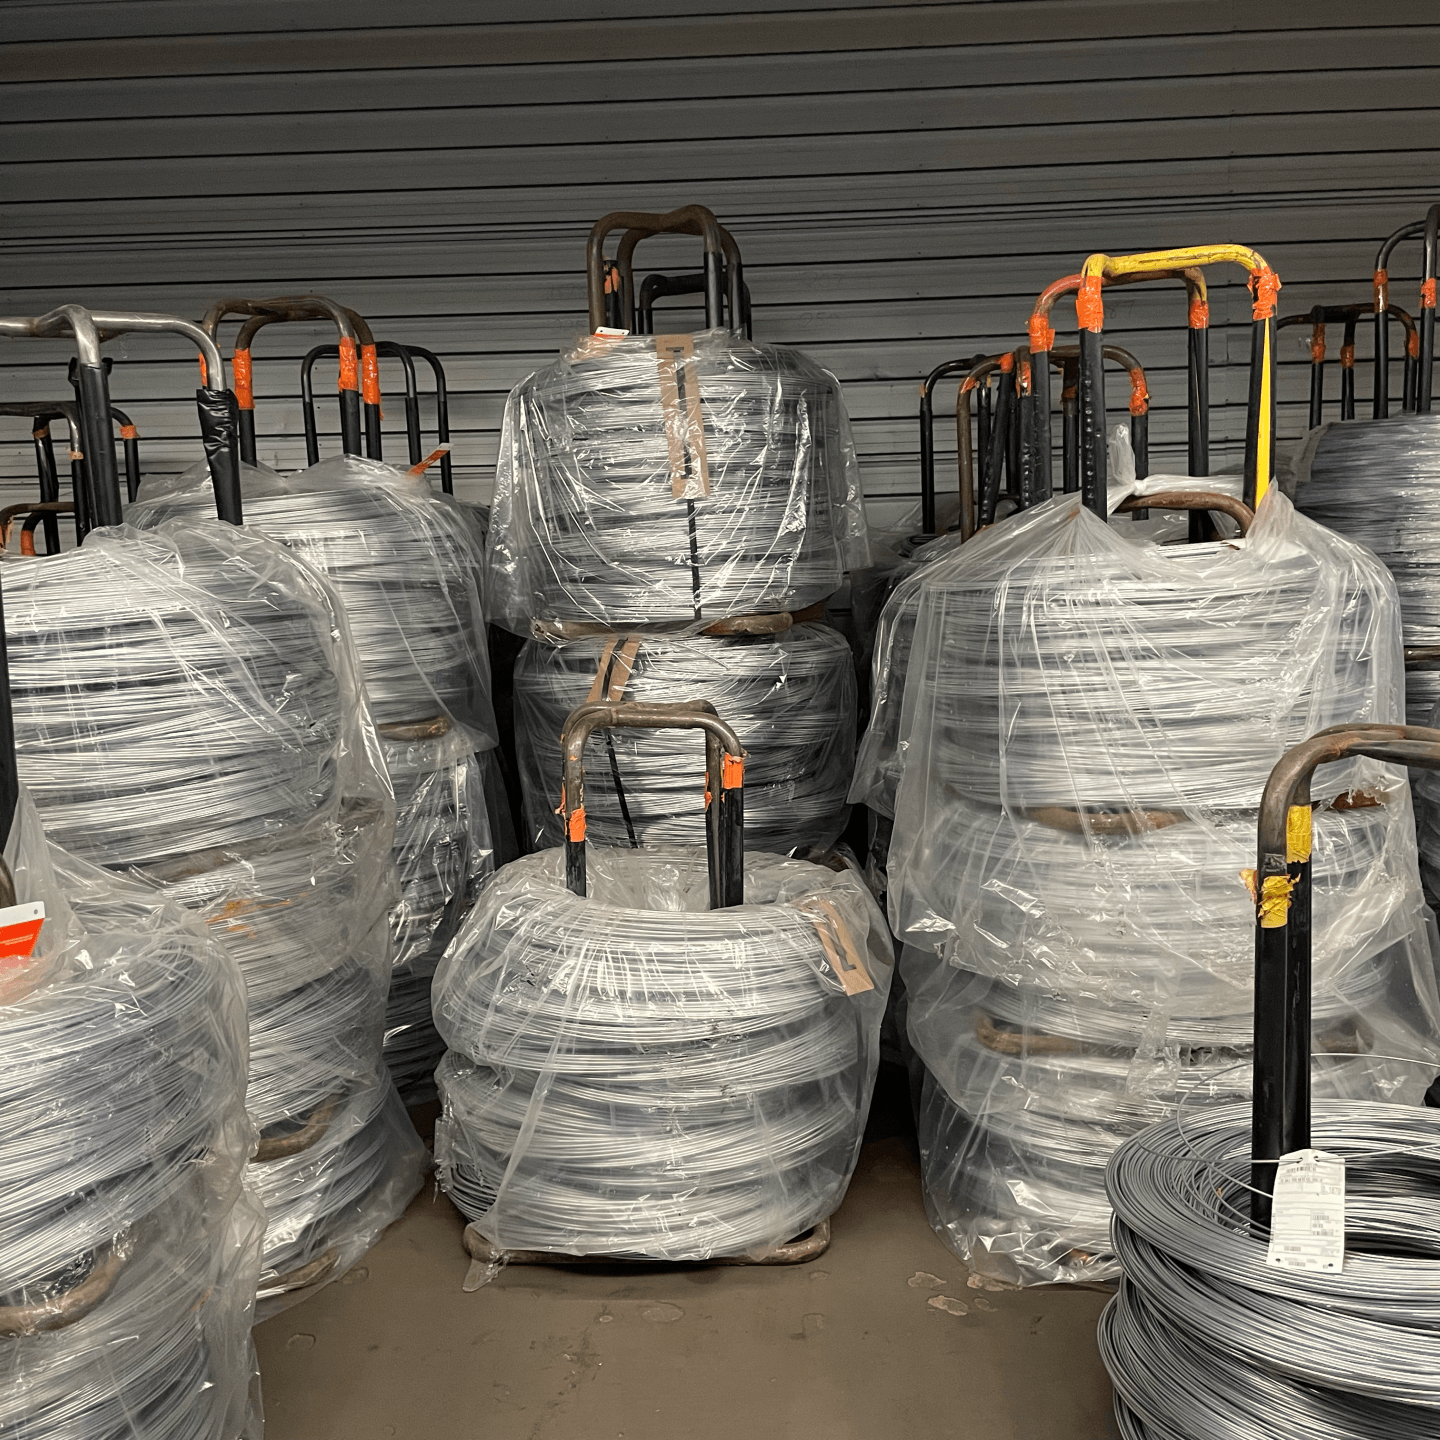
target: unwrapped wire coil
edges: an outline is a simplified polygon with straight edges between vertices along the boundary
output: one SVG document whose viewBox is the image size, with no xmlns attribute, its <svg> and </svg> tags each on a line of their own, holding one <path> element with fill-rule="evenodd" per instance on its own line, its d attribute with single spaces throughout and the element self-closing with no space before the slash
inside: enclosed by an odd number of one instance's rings
<svg viewBox="0 0 1440 1440">
<path fill-rule="evenodd" d="M 528 838 L 539 846 L 559 844 L 560 732 L 571 710 L 585 701 L 598 681 L 601 693 L 638 702 L 710 701 L 733 727 L 750 755 L 746 773 L 745 832 L 749 847 L 783 854 L 801 846 L 827 847 L 839 837 L 850 814 L 845 799 L 854 763 L 856 690 L 852 654 L 844 638 L 823 624 L 801 624 L 774 636 L 715 637 L 613 636 L 555 646 L 531 640 L 515 663 L 517 739 Z M 587 789 L 588 834 L 604 845 L 656 846 L 704 843 L 703 815 L 686 803 L 704 766 L 703 741 L 674 732 L 633 730 L 603 735 Z"/>
</svg>

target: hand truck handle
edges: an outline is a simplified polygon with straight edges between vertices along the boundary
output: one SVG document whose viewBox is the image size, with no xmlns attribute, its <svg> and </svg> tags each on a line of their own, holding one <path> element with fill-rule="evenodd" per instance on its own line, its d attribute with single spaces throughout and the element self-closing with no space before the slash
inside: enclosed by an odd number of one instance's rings
<svg viewBox="0 0 1440 1440">
<path fill-rule="evenodd" d="M 660 295 L 707 294 L 706 272 L 672 278 L 658 274 L 647 277 L 637 297 L 634 284 L 633 253 L 639 242 L 658 232 L 647 227 L 633 227 L 625 232 L 618 246 L 614 263 L 614 273 L 619 285 L 619 306 L 622 316 L 628 317 L 636 333 L 653 333 L 653 303 Z M 725 259 L 724 275 L 729 329 L 737 332 L 743 329 L 748 339 L 752 331 L 750 291 L 743 277 L 743 265 L 738 244 L 725 226 L 718 226 Z M 718 324 L 719 320 L 712 321 L 707 310 L 707 324 Z"/>
<path fill-rule="evenodd" d="M 711 909 L 720 909 L 743 904 L 743 778 L 746 753 L 734 731 L 719 718 L 713 706 L 707 700 L 679 703 L 628 702 L 583 704 L 570 713 L 562 730 L 563 773 L 561 810 L 564 818 L 566 883 L 574 895 L 586 895 L 584 779 L 583 752 L 586 743 L 596 729 L 703 729 L 706 737 L 706 827 Z"/>
<path fill-rule="evenodd" d="M 705 298 L 707 327 L 721 324 L 722 306 L 721 270 L 724 247 L 719 224 L 713 213 L 704 206 L 691 205 L 663 214 L 640 212 L 613 212 L 601 218 L 592 228 L 587 244 L 587 278 L 590 329 L 594 331 L 605 326 L 604 243 L 609 234 L 616 230 L 639 230 L 647 234 L 668 233 L 700 235 L 705 240 Z M 629 316 L 630 310 L 622 308 L 622 314 Z"/>
<path fill-rule="evenodd" d="M 1310 1145 L 1311 939 L 1311 779 L 1318 766 L 1360 755 L 1400 766 L 1440 769 L 1440 730 L 1408 725 L 1353 724 L 1330 727 L 1291 749 L 1272 770 L 1261 800 L 1257 831 L 1257 867 L 1248 878 L 1256 908 L 1252 1134 L 1251 1219 L 1256 1228 L 1269 1226 L 1277 1159 Z"/>
</svg>

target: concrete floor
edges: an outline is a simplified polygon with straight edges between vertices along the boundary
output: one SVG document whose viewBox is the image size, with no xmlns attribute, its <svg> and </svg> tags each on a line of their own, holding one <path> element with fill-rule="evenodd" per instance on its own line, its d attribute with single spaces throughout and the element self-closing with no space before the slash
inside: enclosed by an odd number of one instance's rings
<svg viewBox="0 0 1440 1440">
<path fill-rule="evenodd" d="M 488 1286 L 467 1295 L 459 1213 L 429 1187 L 356 1268 L 320 1295 L 256 1328 L 269 1440 L 825 1440 L 1111 1440 L 1110 1389 L 1093 1341 L 1104 1294 L 1060 1287 L 1017 1292 L 976 1283 L 926 1224 L 902 1076 L 886 1067 L 856 1177 L 834 1222 L 832 1247 L 816 1261 L 796 1267 L 506 1267 Z"/>
</svg>

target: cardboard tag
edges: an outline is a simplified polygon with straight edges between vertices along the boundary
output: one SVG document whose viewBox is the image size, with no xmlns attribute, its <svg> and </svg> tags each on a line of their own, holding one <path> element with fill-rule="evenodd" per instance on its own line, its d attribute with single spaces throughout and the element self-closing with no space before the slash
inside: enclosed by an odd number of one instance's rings
<svg viewBox="0 0 1440 1440">
<path fill-rule="evenodd" d="M 1299 1271 L 1338 1272 L 1343 1268 L 1345 1225 L 1345 1162 L 1343 1157 L 1311 1148 L 1290 1153 L 1279 1159 L 1274 1190 L 1270 1241 L 1265 1263 L 1273 1267 Z"/>
<path fill-rule="evenodd" d="M 632 671 L 642 636 L 629 635 L 617 651 L 620 637 L 611 633 L 602 649 L 596 672 L 584 703 L 594 703 L 603 698 L 612 704 L 621 700 Z"/>
<path fill-rule="evenodd" d="M 855 995 L 874 989 L 874 984 L 866 968 L 863 955 L 838 909 L 824 897 L 816 896 L 797 906 L 811 920 L 829 962 L 847 995 Z"/>
<path fill-rule="evenodd" d="M 0 909 L 0 971 L 18 968 L 22 962 L 32 957 L 44 922 L 45 912 L 43 902 L 30 902 Z"/>
<path fill-rule="evenodd" d="M 663 416 L 668 448 L 674 499 L 694 499 L 711 494 L 693 336 L 681 334 L 654 337 Z"/>
</svg>

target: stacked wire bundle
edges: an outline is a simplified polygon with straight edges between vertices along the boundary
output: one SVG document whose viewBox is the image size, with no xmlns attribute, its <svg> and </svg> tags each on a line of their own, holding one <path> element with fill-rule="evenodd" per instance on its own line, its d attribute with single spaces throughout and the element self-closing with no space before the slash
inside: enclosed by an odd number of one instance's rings
<svg viewBox="0 0 1440 1440">
<path fill-rule="evenodd" d="M 1318 1100 L 1313 1108 L 1313 1143 L 1345 1161 L 1345 1252 L 1342 1270 L 1328 1274 L 1267 1266 L 1268 1237 L 1252 1232 L 1249 1221 L 1251 1126 L 1248 1106 L 1182 1114 L 1143 1132 L 1113 1155 L 1106 1182 L 1115 1213 L 1114 1244 L 1126 1271 L 1119 1292 L 1101 1318 L 1099 1346 L 1114 1385 L 1120 1433 L 1130 1440 L 1207 1440 L 1214 1435 L 1413 1437 L 1440 1433 L 1440 1389 L 1434 1364 L 1434 1340 L 1440 1323 L 1440 1119 L 1428 1109 Z"/>
<path fill-rule="evenodd" d="M 176 520 L 149 531 L 99 530 L 78 551 L 6 564 L 6 619 L 21 775 L 35 780 L 39 808 L 89 859 L 136 874 L 199 916 L 244 975 L 250 1011 L 250 1115 L 261 1135 L 251 1175 L 315 1136 L 318 1115 L 360 1091 L 384 1099 L 388 1086 L 377 1078 L 389 971 L 388 911 L 394 897 L 393 804 L 361 696 L 356 662 L 333 592 L 313 570 L 274 542 L 232 526 Z M 397 1212 L 376 1210 L 363 1230 L 338 1214 L 334 1243 L 350 1264 Z M 418 1141 L 391 1146 L 390 1173 L 418 1187 Z M 308 1175 L 317 1196 L 330 1184 L 323 1166 Z"/>
<path fill-rule="evenodd" d="M 450 1048 L 438 1074 L 444 1108 L 436 1143 L 442 1186 L 495 1247 L 685 1261 L 741 1254 L 788 1241 L 828 1216 L 840 1201 L 856 1159 L 878 1057 L 878 1029 L 891 969 L 883 921 L 857 876 L 763 854 L 746 858 L 746 904 L 709 913 L 705 863 L 692 852 L 606 851 L 590 848 L 587 898 L 576 897 L 564 887 L 563 852 L 553 849 L 506 865 L 488 885 L 436 976 L 436 1020 Z M 842 950 L 869 976 L 869 987 L 847 993 L 836 966 Z"/>
<path fill-rule="evenodd" d="M 882 738 L 864 753 L 855 792 L 896 793 L 888 872 L 890 916 L 903 942 L 909 1037 L 928 1071 L 920 1124 L 928 1213 L 941 1236 L 983 1273 L 1022 1283 L 1114 1276 L 1101 1172 L 1114 1147 L 1189 1097 L 1198 1106 L 1244 1093 L 1252 1028 L 1253 908 L 1238 875 L 1252 861 L 1255 811 L 1273 763 L 1295 741 L 1339 721 L 1396 721 L 1402 670 L 1394 582 L 1371 555 L 1296 514 L 1282 495 L 1269 495 L 1243 543 L 1139 546 L 1065 496 L 1024 513 L 931 562 L 896 591 L 883 623 L 877 663 L 907 661 L 904 673 L 877 676 L 874 727 Z M 1314 818 L 1317 1085 L 1353 1098 L 1389 1098 L 1406 1074 L 1390 1057 L 1422 1054 L 1437 1020 L 1411 1003 L 1430 986 L 1408 787 L 1403 777 L 1367 761 L 1326 768 Z"/>
<path fill-rule="evenodd" d="M 41 969 L 32 972 L 33 987 L 0 1005 L 0 1336 L 0 1433 L 18 1440 L 238 1440 L 246 1425 L 253 1359 L 249 1338 L 263 1218 L 240 1185 L 251 1134 L 243 1111 L 245 1035 L 244 997 L 234 965 L 176 908 L 56 850 L 48 854 L 35 812 L 23 797 L 8 855 L 20 900 L 45 903 Z"/>
<path fill-rule="evenodd" d="M 747 751 L 745 825 L 747 845 L 781 854 L 803 846 L 827 847 L 839 837 L 849 816 L 846 797 L 854 762 L 856 689 L 852 654 L 846 641 L 828 626 L 802 623 L 774 636 L 629 636 L 579 640 L 558 646 L 532 639 L 522 651 L 515 668 L 516 729 L 528 840 L 537 845 L 560 844 L 560 734 L 566 718 L 599 685 L 599 693 L 638 702 L 678 703 L 702 695 L 731 723 Z M 688 801 L 704 765 L 703 739 L 670 732 L 620 730 L 599 737 L 605 756 L 595 765 L 587 791 L 588 832 L 600 844 L 648 847 L 704 843 L 704 819 Z"/>
<path fill-rule="evenodd" d="M 396 796 L 395 861 L 402 891 L 390 918 L 394 943 L 393 1001 L 385 1023 L 395 1079 L 408 1100 L 425 1098 L 441 1048 L 429 1020 L 428 976 L 461 920 L 478 876 L 491 866 L 491 843 L 476 753 L 495 745 L 484 622 L 478 590 L 482 552 L 470 521 L 448 497 L 434 494 L 425 480 L 356 456 L 336 456 L 289 477 L 248 465 L 242 472 L 246 526 L 281 542 L 328 578 L 340 598 L 360 662 L 365 690 Z M 141 525 L 202 513 L 211 502 L 208 475 L 199 467 L 131 512 Z"/>
<path fill-rule="evenodd" d="M 507 405 L 488 544 L 489 587 L 499 620 L 525 635 L 534 621 L 582 621 L 614 626 L 709 622 L 729 616 L 805 609 L 838 589 L 845 571 L 864 563 L 868 552 L 854 448 L 837 380 L 800 353 L 713 330 L 683 338 L 690 353 L 670 367 L 654 337 L 592 337 L 514 389 Z"/>
<path fill-rule="evenodd" d="M 1398 587 L 1406 648 L 1440 647 L 1440 414 L 1397 415 L 1380 421 L 1326 426 L 1310 450 L 1308 473 L 1301 473 L 1295 501 L 1302 512 L 1373 551 L 1389 567 Z M 1440 662 L 1430 661 L 1406 673 L 1407 723 L 1425 726 L 1440 699 Z"/>
</svg>

